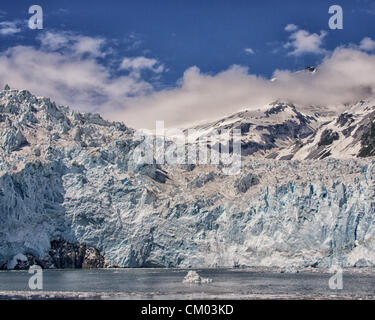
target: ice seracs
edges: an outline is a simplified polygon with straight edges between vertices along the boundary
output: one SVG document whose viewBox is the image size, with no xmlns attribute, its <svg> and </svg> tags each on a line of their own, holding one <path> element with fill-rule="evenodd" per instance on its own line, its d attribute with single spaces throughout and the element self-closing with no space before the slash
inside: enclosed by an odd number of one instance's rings
<svg viewBox="0 0 375 320">
<path fill-rule="evenodd" d="M 243 131 L 243 154 L 240 174 L 225 176 L 217 165 L 171 166 L 150 164 L 143 166 L 132 165 L 131 159 L 138 142 L 133 139 L 134 130 L 121 123 L 105 121 L 99 115 L 74 112 L 43 97 L 37 97 L 25 90 L 2 90 L 0 96 L 0 266 L 12 262 L 17 254 L 41 259 L 47 256 L 59 239 L 73 250 L 56 250 L 74 255 L 85 246 L 89 249 L 82 256 L 87 258 L 89 264 L 95 267 L 99 258 L 109 265 L 124 267 L 167 267 L 194 268 L 246 266 L 273 266 L 281 268 L 326 267 L 337 264 L 343 267 L 375 265 L 375 216 L 374 195 L 375 177 L 372 153 L 374 106 L 373 100 L 364 101 L 349 107 L 346 112 L 322 121 L 320 117 L 300 111 L 298 106 L 278 101 L 259 111 L 245 111 L 199 126 L 208 133 L 214 129 L 237 127 Z M 364 157 L 359 156 L 363 148 Z"/>
</svg>

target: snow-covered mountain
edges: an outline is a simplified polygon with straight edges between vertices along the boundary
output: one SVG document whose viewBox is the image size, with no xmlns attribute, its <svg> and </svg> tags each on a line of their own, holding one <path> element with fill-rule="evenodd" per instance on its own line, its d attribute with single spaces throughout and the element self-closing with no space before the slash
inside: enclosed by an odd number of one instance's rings
<svg viewBox="0 0 375 320">
<path fill-rule="evenodd" d="M 345 159 L 356 157 L 375 156 L 374 134 L 375 112 L 375 99 L 365 101 L 361 101 L 350 107 L 344 112 L 330 120 L 323 123 L 314 134 L 299 142 L 290 148 L 284 151 L 284 153 L 289 153 L 292 159 L 322 159 L 327 157 Z"/>
<path fill-rule="evenodd" d="M 298 141 L 310 136 L 314 134 L 319 125 L 319 121 L 316 117 L 299 112 L 294 105 L 278 102 L 274 102 L 264 108 L 255 111 L 245 110 L 231 115 L 223 119 L 191 128 L 199 131 L 200 135 L 196 137 L 198 141 L 203 136 L 213 137 L 217 131 L 218 135 L 226 130 L 237 129 L 241 130 L 241 153 L 245 156 L 250 155 L 259 158 L 272 158 L 276 157 L 277 152 L 289 147 Z"/>
<path fill-rule="evenodd" d="M 74 262 L 66 264 L 60 256 L 79 257 L 78 266 L 100 266 L 103 255 L 107 266 L 142 267 L 297 266 L 371 266 L 375 264 L 375 216 L 374 193 L 375 173 L 373 155 L 374 131 L 372 101 L 362 102 L 349 108 L 347 112 L 332 118 L 303 114 L 298 107 L 278 102 L 271 105 L 267 110 L 256 112 L 244 111 L 222 120 L 199 126 L 207 132 L 215 128 L 241 128 L 244 154 L 240 174 L 225 176 L 217 165 L 170 166 L 153 164 L 137 165 L 131 161 L 139 141 L 134 139 L 134 131 L 121 123 L 104 121 L 99 115 L 78 113 L 57 105 L 46 98 L 36 97 L 27 91 L 9 90 L 0 91 L 0 266 L 12 268 L 25 263 L 25 259 L 37 259 L 47 266 L 77 266 Z"/>
<path fill-rule="evenodd" d="M 375 146 L 373 140 L 375 132 L 375 98 L 365 101 L 361 101 L 347 108 L 345 112 L 335 115 L 320 114 L 316 112 L 309 114 L 299 111 L 297 107 L 291 104 L 280 102 L 273 102 L 264 108 L 254 111 L 245 110 L 231 115 L 225 118 L 209 123 L 193 127 L 192 129 L 200 130 L 201 134 L 195 138 L 199 140 L 203 135 L 212 136 L 214 132 L 221 132 L 232 129 L 240 129 L 242 133 L 241 145 L 242 155 L 268 159 L 291 160 L 322 159 L 326 158 L 345 159 L 375 155 Z"/>
</svg>

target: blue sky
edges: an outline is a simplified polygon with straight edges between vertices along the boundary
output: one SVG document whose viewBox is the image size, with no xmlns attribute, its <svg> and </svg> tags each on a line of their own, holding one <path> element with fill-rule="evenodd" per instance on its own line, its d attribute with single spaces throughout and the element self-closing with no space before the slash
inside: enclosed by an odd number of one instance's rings
<svg viewBox="0 0 375 320">
<path fill-rule="evenodd" d="M 128 1 L 76 1 L 58 0 L 38 1 L 44 12 L 44 30 L 31 30 L 27 28 L 28 8 L 35 2 L 21 0 L 13 1 L 3 0 L 0 7 L 0 50 L 3 54 L 12 47 L 23 46 L 46 52 L 53 52 L 72 56 L 77 63 L 77 55 L 67 51 L 67 44 L 71 45 L 83 39 L 95 39 L 99 41 L 96 48 L 101 52 L 92 53 L 93 43 L 84 42 L 81 46 L 89 45 L 91 49 L 79 57 L 80 61 L 95 61 L 95 68 L 105 68 L 105 81 L 128 76 L 141 88 L 132 91 L 125 90 L 127 98 L 179 87 L 186 71 L 195 66 L 199 69 L 200 74 L 214 76 L 229 69 L 234 65 L 248 68 L 248 73 L 260 77 L 271 78 L 276 69 L 295 71 L 302 69 L 309 65 L 319 65 L 335 48 L 352 44 L 359 46 L 363 38 L 375 39 L 375 1 L 362 0 L 332 1 L 325 0 L 305 1 L 298 0 L 268 1 L 213 0 L 209 1 L 154 0 Z M 344 30 L 329 30 L 328 25 L 329 16 L 328 7 L 335 4 L 341 5 L 344 13 Z M 297 33 L 304 39 L 318 41 L 308 50 L 298 51 L 296 39 Z M 104 100 L 110 91 L 102 94 L 99 89 L 94 95 L 99 101 Z M 65 46 L 50 43 L 59 36 L 65 38 Z M 82 102 L 78 98 L 76 107 L 86 111 L 87 107 L 81 107 Z M 292 25 L 289 31 L 285 30 L 287 25 Z M 373 42 L 368 42 L 370 50 Z M 1 33 L 1 29 L 10 31 Z M 46 93 L 54 94 L 50 89 Z M 93 107 L 93 111 L 102 111 Z M 116 83 L 117 88 L 122 87 Z"/>
</svg>

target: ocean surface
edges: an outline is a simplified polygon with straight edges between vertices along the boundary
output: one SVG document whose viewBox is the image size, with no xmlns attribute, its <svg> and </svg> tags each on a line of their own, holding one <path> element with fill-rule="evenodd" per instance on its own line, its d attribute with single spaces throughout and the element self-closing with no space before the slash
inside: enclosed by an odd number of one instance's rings
<svg viewBox="0 0 375 320">
<path fill-rule="evenodd" d="M 212 283 L 200 284 L 188 284 L 181 282 L 189 270 L 175 269 L 111 269 L 79 270 L 43 270 L 43 290 L 30 290 L 28 283 L 31 276 L 27 271 L 0 271 L 0 299 L 375 299 L 375 270 L 343 271 L 343 290 L 331 290 L 328 283 L 332 273 L 312 270 L 295 273 L 282 273 L 278 271 L 242 269 L 196 269 L 200 276 L 212 279 Z"/>
</svg>

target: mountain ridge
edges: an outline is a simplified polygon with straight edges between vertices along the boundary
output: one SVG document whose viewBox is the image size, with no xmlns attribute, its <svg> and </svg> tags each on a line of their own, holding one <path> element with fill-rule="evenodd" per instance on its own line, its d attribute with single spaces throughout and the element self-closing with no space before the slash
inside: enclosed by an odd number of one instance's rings
<svg viewBox="0 0 375 320">
<path fill-rule="evenodd" d="M 282 160 L 291 160 L 322 159 L 328 157 L 340 159 L 354 157 L 362 157 L 373 154 L 375 150 L 371 144 L 367 148 L 367 153 L 364 152 L 364 135 L 371 136 L 371 130 L 375 117 L 375 99 L 369 99 L 350 106 L 346 111 L 332 117 L 325 116 L 321 118 L 315 111 L 313 115 L 301 112 L 292 104 L 276 101 L 270 104 L 268 108 L 253 111 L 245 110 L 207 124 L 201 124 L 190 129 L 203 130 L 202 134 L 197 139 L 213 132 L 232 129 L 240 129 L 242 133 L 242 154 L 263 158 Z"/>
</svg>

